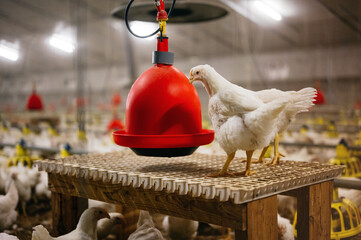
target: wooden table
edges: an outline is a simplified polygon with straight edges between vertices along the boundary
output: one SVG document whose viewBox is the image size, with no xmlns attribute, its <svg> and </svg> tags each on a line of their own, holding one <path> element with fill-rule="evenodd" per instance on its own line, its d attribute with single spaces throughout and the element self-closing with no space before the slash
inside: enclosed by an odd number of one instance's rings
<svg viewBox="0 0 361 240">
<path fill-rule="evenodd" d="M 190 156 L 173 158 L 159 158 L 138 156 L 129 151 L 122 151 L 103 154 L 90 154 L 55 160 L 40 160 L 35 163 L 40 169 L 48 172 L 49 180 L 49 187 L 52 193 L 53 228 L 56 234 L 63 234 L 75 228 L 78 218 L 87 206 L 87 199 L 89 198 L 143 210 L 235 228 L 235 239 L 277 239 L 278 235 L 277 226 L 277 194 L 284 194 L 293 196 L 297 198 L 297 205 L 298 239 L 330 239 L 332 189 L 333 191 L 333 179 L 339 176 L 342 172 L 343 167 L 314 163 L 283 161 L 278 166 L 264 166 L 260 164 L 253 164 L 251 169 L 258 172 L 250 177 L 224 178 L 204 178 L 204 176 L 220 169 L 225 160 L 225 156 L 217 156 L 194 154 Z M 244 170 L 246 164 L 240 159 L 234 159 L 229 170 L 234 171 Z"/>
</svg>

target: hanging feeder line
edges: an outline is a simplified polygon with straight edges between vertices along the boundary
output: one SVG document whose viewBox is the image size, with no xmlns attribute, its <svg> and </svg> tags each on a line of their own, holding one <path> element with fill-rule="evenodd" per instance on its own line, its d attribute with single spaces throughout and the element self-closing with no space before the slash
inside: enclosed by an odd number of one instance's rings
<svg viewBox="0 0 361 240">
<path fill-rule="evenodd" d="M 125 23 L 127 28 L 130 33 L 136 37 L 141 38 L 147 38 L 152 36 L 156 34 L 161 31 L 161 33 L 166 29 L 162 29 L 162 32 L 161 30 L 161 26 L 154 32 L 148 35 L 142 36 L 135 34 L 131 29 L 129 25 L 128 15 L 129 11 L 130 8 L 134 1 L 135 0 L 130 0 L 126 8 L 125 13 Z M 164 9 L 164 0 L 155 0 L 155 3 L 157 7 L 158 11 L 157 19 L 158 21 L 158 16 L 161 11 L 159 10 L 163 10 L 162 15 L 160 16 L 164 17 L 164 12 L 168 20 L 169 16 L 170 17 L 173 11 L 176 0 L 173 0 L 171 7 L 169 11 L 168 16 L 166 13 Z"/>
</svg>

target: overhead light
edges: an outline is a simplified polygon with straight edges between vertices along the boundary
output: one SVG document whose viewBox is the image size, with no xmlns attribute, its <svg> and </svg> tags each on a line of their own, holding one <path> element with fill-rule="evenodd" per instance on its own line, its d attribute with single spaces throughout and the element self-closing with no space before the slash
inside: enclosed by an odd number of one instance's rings
<svg viewBox="0 0 361 240">
<path fill-rule="evenodd" d="M 130 26 L 133 32 L 138 35 L 142 35 L 141 36 L 150 34 L 157 30 L 159 27 L 157 23 L 148 22 L 140 21 L 132 21 L 130 24 Z M 155 38 L 153 37 L 149 37 L 145 39 L 151 40 Z"/>
<path fill-rule="evenodd" d="M 0 46 L 0 56 L 9 60 L 13 61 L 17 61 L 19 57 L 19 53 L 18 49 L 12 48 L 3 43 L 1 43 Z"/>
<path fill-rule="evenodd" d="M 257 9 L 258 10 L 269 17 L 277 21 L 281 21 L 282 19 L 282 18 L 281 14 L 276 11 L 269 6 L 263 2 L 258 0 L 256 0 L 255 2 L 254 0 L 254 5 Z"/>
<path fill-rule="evenodd" d="M 75 45 L 70 39 L 56 33 L 52 35 L 49 40 L 49 45 L 51 45 L 51 46 L 66 52 L 68 53 L 72 53 L 75 49 Z"/>
</svg>

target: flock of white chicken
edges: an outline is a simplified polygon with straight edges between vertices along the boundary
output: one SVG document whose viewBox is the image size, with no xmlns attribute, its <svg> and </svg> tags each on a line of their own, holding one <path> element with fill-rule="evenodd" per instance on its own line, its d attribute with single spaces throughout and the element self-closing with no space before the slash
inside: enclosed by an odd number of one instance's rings
<svg viewBox="0 0 361 240">
<path fill-rule="evenodd" d="M 21 163 L 16 166 L 7 167 L 7 158 L 14 155 L 14 148 L 5 147 L 0 158 L 0 195 L 0 231 L 0 239 L 18 239 L 14 236 L 7 235 L 7 229 L 16 228 L 16 219 L 19 214 L 26 214 L 26 204 L 31 200 L 50 199 L 51 194 L 48 190 L 47 174 L 34 168 L 24 167 Z M 73 232 L 58 238 L 52 238 L 45 227 L 39 225 L 34 227 L 33 240 L 62 239 L 75 239 L 75 236 L 87 236 L 79 239 L 105 239 L 110 235 L 116 236 L 127 223 L 123 215 L 115 212 L 115 207 L 107 204 L 90 201 L 89 209 L 85 211 L 76 228 Z M 129 236 L 129 240 L 142 239 L 192 239 L 196 238 L 199 222 L 182 219 L 169 216 L 161 216 L 161 221 L 156 221 L 157 216 L 141 210 L 136 231 Z M 310 161 L 318 161 L 324 163 L 335 156 L 335 149 L 289 147 L 283 148 L 279 150 L 287 155 L 283 160 Z M 319 144 L 337 144 L 342 137 L 352 142 L 357 136 L 341 135 L 336 138 L 331 138 L 325 134 L 309 130 L 301 132 L 285 132 L 282 136 L 281 141 L 288 142 L 299 142 Z M 278 222 L 280 239 L 294 239 L 291 221 L 297 208 L 295 202 L 292 198 L 279 196 L 279 211 Z M 39 135 L 31 133 L 25 136 L 26 144 L 44 147 L 58 147 L 67 140 L 72 139 L 67 135 L 54 136 L 45 130 Z M 89 133 L 88 138 L 87 150 L 101 152 L 120 150 L 119 146 L 112 144 L 110 134 L 98 135 Z M 8 129 L 8 131 L 0 133 L 0 142 L 15 143 L 20 137 L 24 137 L 21 131 L 16 129 Z M 361 191 L 340 189 L 339 194 L 353 200 L 361 209 Z M 198 152 L 210 154 L 225 154 L 216 142 L 206 146 L 199 147 Z M 92 211 L 99 211 L 98 215 L 88 213 Z M 237 153 L 237 157 L 246 157 L 241 153 Z M 71 144 L 77 148 L 76 140 Z"/>
</svg>

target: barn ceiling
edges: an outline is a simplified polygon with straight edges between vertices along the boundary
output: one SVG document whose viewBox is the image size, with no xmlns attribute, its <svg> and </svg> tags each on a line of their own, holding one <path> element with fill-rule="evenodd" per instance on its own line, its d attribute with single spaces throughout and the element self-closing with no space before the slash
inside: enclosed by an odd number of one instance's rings
<svg viewBox="0 0 361 240">
<path fill-rule="evenodd" d="M 345 0 L 264 0 L 282 15 L 282 21 L 276 22 L 253 13 L 251 0 L 214 0 L 210 1 L 197 1 L 222 7 L 229 12 L 226 16 L 217 20 L 207 22 L 187 24 L 168 24 L 168 35 L 170 39 L 170 50 L 176 53 L 177 59 L 186 59 L 194 57 L 213 58 L 218 56 L 237 55 L 253 52 L 261 52 L 284 51 L 295 49 L 303 49 L 344 45 L 359 45 L 361 37 L 361 1 Z M 70 54 L 55 50 L 47 42 L 50 36 L 55 32 L 65 32 L 76 37 L 77 15 L 82 13 L 84 36 L 83 41 L 76 44 L 85 48 L 85 63 L 88 68 L 98 68 L 106 66 L 125 66 L 130 63 L 128 54 L 132 54 L 137 63 L 150 62 L 151 52 L 155 47 L 155 40 L 137 39 L 129 35 L 125 29 L 123 20 L 112 18 L 111 13 L 115 9 L 126 5 L 127 1 L 123 0 L 80 0 L 76 1 L 68 0 L 0 0 L 0 40 L 6 41 L 16 45 L 20 53 L 19 61 L 13 62 L 0 58 L 0 79 L 29 74 L 67 71 L 76 68 L 76 51 Z M 140 0 L 140 2 L 148 2 L 153 0 Z"/>
</svg>

